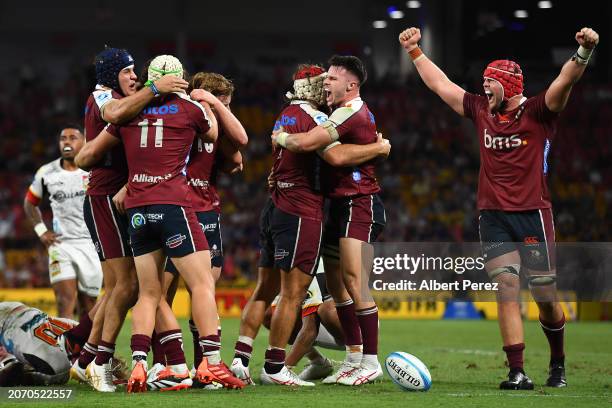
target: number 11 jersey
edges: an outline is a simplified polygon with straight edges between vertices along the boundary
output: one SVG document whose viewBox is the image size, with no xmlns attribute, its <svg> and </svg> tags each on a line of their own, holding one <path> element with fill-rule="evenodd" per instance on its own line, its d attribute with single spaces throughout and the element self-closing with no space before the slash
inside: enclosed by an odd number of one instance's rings
<svg viewBox="0 0 612 408">
<path fill-rule="evenodd" d="M 190 193 L 186 175 L 186 167 L 193 142 L 196 135 L 206 133 L 212 126 L 203 106 L 181 93 L 172 93 L 155 101 L 149 105 L 135 118 L 127 124 L 120 126 L 109 125 L 106 130 L 114 136 L 120 138 L 123 143 L 129 168 L 128 192 L 125 202 L 125 208 L 131 208 L 155 204 L 168 204 L 191 207 Z"/>
</svg>

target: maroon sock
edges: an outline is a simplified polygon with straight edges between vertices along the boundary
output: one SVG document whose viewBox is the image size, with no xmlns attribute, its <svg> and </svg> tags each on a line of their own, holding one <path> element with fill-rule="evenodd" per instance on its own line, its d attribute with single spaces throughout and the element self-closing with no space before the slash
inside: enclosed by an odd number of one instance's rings
<svg viewBox="0 0 612 408">
<path fill-rule="evenodd" d="M 235 358 L 240 358 L 244 367 L 248 367 L 252 353 L 253 347 L 241 341 L 237 341 L 235 345 Z"/>
<path fill-rule="evenodd" d="M 207 336 L 200 337 L 199 341 L 202 351 L 203 357 L 206 357 L 219 351 L 221 346 L 219 336 L 217 335 L 211 335 Z"/>
<path fill-rule="evenodd" d="M 362 334 L 360 328 L 359 322 L 355 313 L 356 309 L 353 300 L 349 300 L 340 304 L 336 304 L 336 309 L 345 337 L 345 342 L 347 346 L 360 345 L 362 344 Z"/>
<path fill-rule="evenodd" d="M 540 316 L 540 322 L 542 329 L 548 340 L 551 354 L 550 357 L 550 363 L 564 364 L 564 338 L 565 316 L 563 316 L 562 319 L 555 323 L 545 322 Z"/>
<path fill-rule="evenodd" d="M 106 364 L 113 357 L 115 349 L 115 344 L 106 342 L 102 340 L 98 346 L 98 348 L 95 360 L 95 364 L 98 365 Z"/>
<path fill-rule="evenodd" d="M 151 342 L 151 346 L 153 353 L 153 365 L 158 364 L 166 365 L 166 360 L 164 352 L 164 348 L 160 341 L 160 336 L 155 330 L 152 335 Z"/>
<path fill-rule="evenodd" d="M 199 338 L 199 333 L 195 324 L 193 320 L 189 319 L 189 327 L 192 335 L 193 347 L 194 351 L 193 355 L 194 361 L 194 367 L 198 367 L 202 360 L 202 349 L 200 345 Z"/>
<path fill-rule="evenodd" d="M 86 343 L 92 328 L 93 323 L 88 314 L 89 313 L 83 313 L 80 318 L 79 323 L 71 329 L 65 332 L 64 335 L 68 338 L 74 343 L 78 344 L 82 347 Z"/>
<path fill-rule="evenodd" d="M 95 359 L 97 352 L 97 345 L 87 342 L 83 347 L 79 356 L 78 360 L 78 364 L 80 368 L 84 369 Z"/>
<path fill-rule="evenodd" d="M 170 330 L 159 334 L 159 340 L 163 347 L 164 352 L 166 359 L 167 364 L 170 365 L 185 364 L 186 362 L 185 357 L 182 346 L 182 333 L 180 329 L 176 329 L 174 330 Z"/>
<path fill-rule="evenodd" d="M 363 340 L 363 354 L 373 355 L 377 355 L 378 349 L 378 310 L 377 306 L 373 306 L 373 307 L 357 310 L 356 313 Z"/>
<path fill-rule="evenodd" d="M 271 374 L 275 374 L 281 371 L 285 363 L 285 351 L 286 350 L 274 347 L 270 347 L 265 353 L 265 362 L 264 366 L 266 373 Z"/>
<path fill-rule="evenodd" d="M 132 358 L 135 360 L 146 360 L 149 351 L 151 346 L 151 337 L 141 334 L 133 334 L 131 337 L 131 342 Z"/>
<path fill-rule="evenodd" d="M 507 356 L 508 363 L 511 370 L 518 370 L 523 371 L 523 352 L 525 348 L 525 343 L 519 343 L 514 345 L 504 346 L 503 349 Z"/>
</svg>

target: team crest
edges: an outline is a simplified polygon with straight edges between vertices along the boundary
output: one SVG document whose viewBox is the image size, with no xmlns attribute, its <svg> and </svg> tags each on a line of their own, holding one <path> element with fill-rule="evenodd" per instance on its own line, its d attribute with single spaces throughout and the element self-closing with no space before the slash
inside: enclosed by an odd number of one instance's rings
<svg viewBox="0 0 612 408">
<path fill-rule="evenodd" d="M 168 238 L 166 242 L 166 246 L 171 249 L 179 247 L 186 238 L 186 236 L 181 234 L 177 234 Z"/>
</svg>

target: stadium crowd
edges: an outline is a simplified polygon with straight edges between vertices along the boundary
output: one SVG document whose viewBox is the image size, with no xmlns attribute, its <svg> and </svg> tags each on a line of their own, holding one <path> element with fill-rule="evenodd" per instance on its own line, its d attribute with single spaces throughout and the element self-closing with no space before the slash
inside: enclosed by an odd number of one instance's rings
<svg viewBox="0 0 612 408">
<path fill-rule="evenodd" d="M 393 143 L 393 154 L 378 169 L 389 220 L 382 241 L 478 241 L 476 190 L 479 163 L 477 143 L 469 123 L 459 118 L 416 79 L 398 85 L 397 81 L 371 79 L 364 89 L 364 96 L 375 115 L 379 129 Z M 58 156 L 56 138 L 59 127 L 68 122 L 82 122 L 84 102 L 94 82 L 90 71 L 75 68 L 66 82 L 58 86 L 40 80 L 41 73 L 24 66 L 15 85 L 0 81 L 0 287 L 44 287 L 49 285 L 45 252 L 23 212 L 23 198 L 37 168 Z M 549 183 L 555 208 L 557 241 L 611 241 L 612 168 L 609 161 L 612 143 L 608 135 L 612 110 L 612 85 L 590 82 L 585 78 L 574 90 L 567 109 L 562 115 L 549 160 L 552 169 Z M 283 103 L 282 96 L 290 87 L 289 83 L 254 78 L 234 69 L 224 73 L 236 82 L 236 90 L 233 111 L 244 125 L 250 140 L 245 152 L 245 172 L 236 176 L 221 175 L 219 181 L 224 221 L 223 235 L 226 253 L 221 284 L 249 285 L 254 279 L 258 254 L 258 216 L 267 196 L 266 181 L 272 163 L 269 136 L 276 114 Z M 473 91 L 481 89 L 480 82 L 467 85 Z M 48 221 L 51 215 L 48 209 L 43 212 Z"/>
</svg>

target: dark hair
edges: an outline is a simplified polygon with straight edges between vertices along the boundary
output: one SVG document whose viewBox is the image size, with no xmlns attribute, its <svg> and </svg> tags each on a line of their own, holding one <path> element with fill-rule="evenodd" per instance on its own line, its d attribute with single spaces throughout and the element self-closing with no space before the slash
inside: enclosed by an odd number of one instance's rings
<svg viewBox="0 0 612 408">
<path fill-rule="evenodd" d="M 331 66 L 337 66 L 345 68 L 348 71 L 354 74 L 358 78 L 360 87 L 366 82 L 367 78 L 367 72 L 365 67 L 362 61 L 358 58 L 354 56 L 348 56 L 334 55 L 329 59 L 328 64 Z"/>
<path fill-rule="evenodd" d="M 83 126 L 75 122 L 69 122 L 60 127 L 60 128 L 58 132 L 57 131 L 58 136 L 62 134 L 60 133 L 65 129 L 75 129 L 79 131 L 80 133 L 84 135 Z"/>
</svg>

